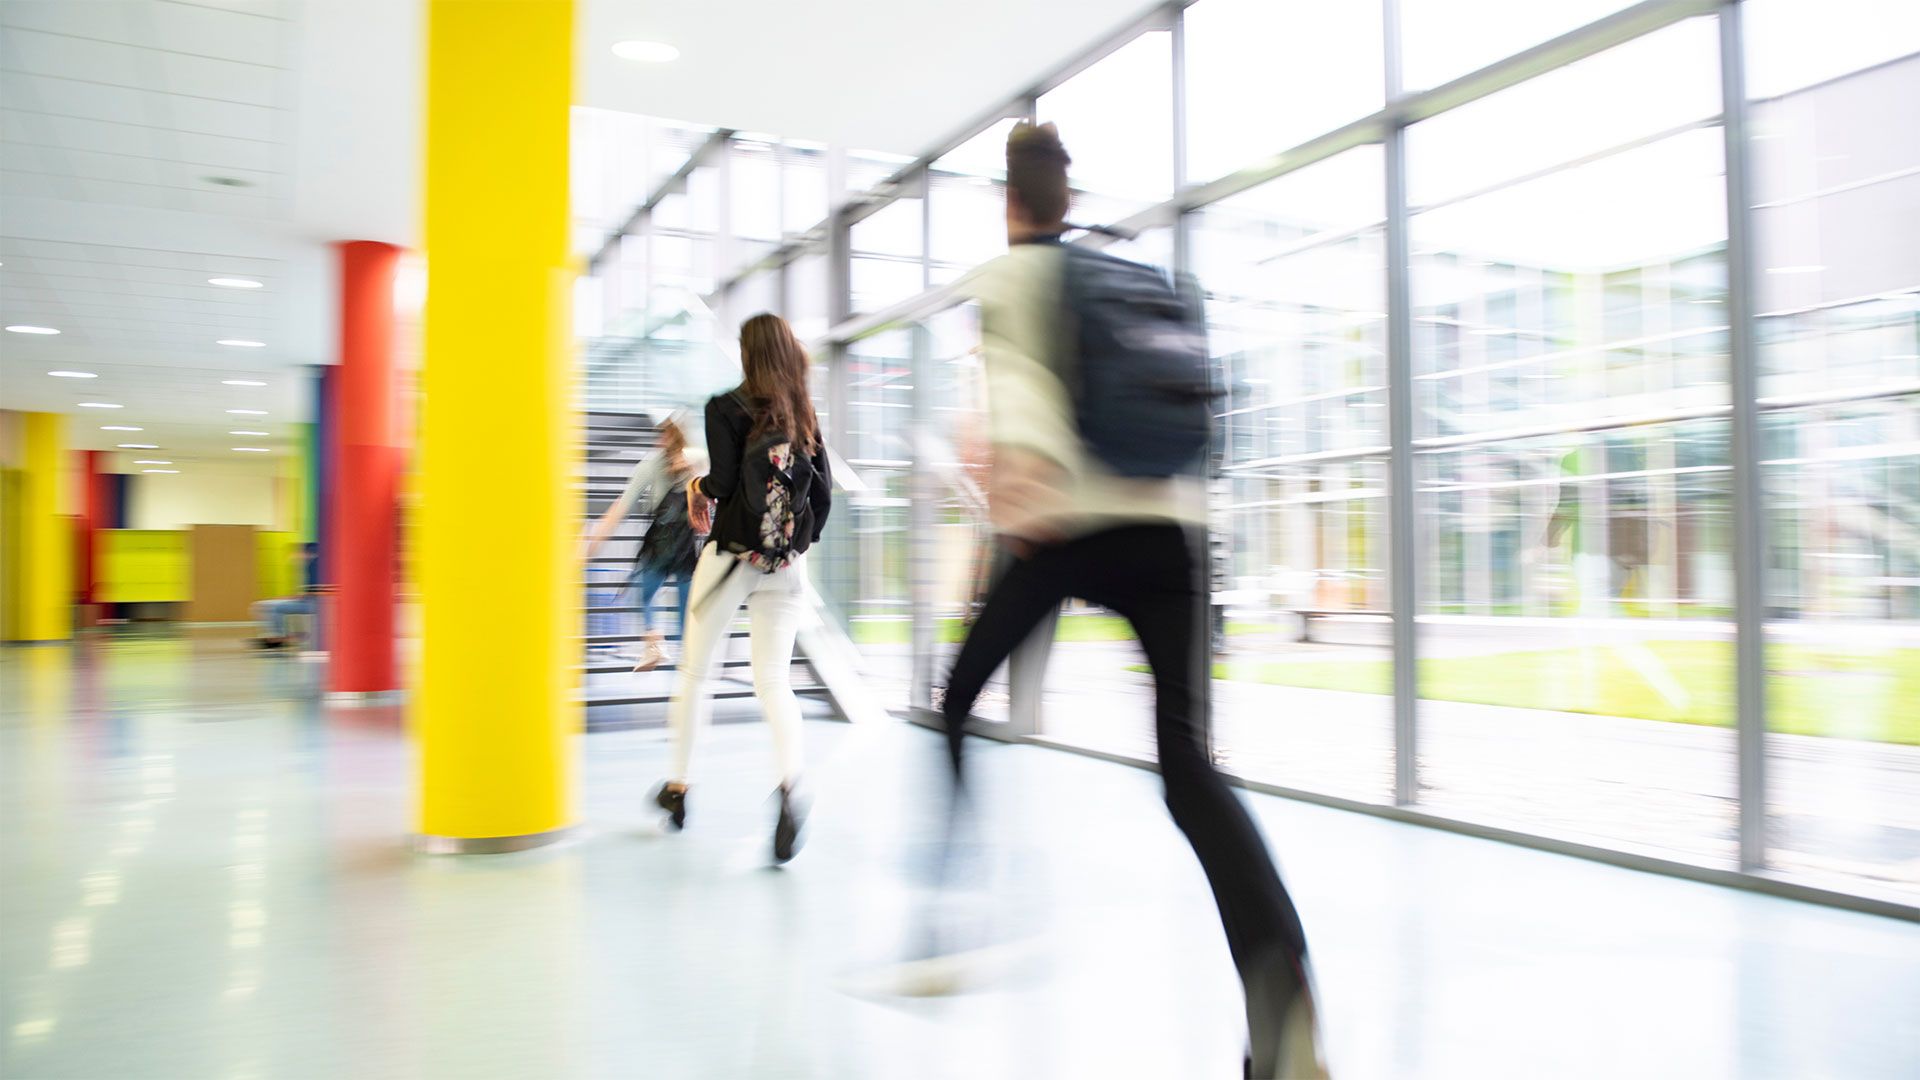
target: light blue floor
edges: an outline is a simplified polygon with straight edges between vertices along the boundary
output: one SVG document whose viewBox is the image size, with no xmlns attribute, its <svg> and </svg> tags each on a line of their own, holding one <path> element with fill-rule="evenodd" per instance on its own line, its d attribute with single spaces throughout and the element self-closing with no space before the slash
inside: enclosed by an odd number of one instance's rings
<svg viewBox="0 0 1920 1080">
<path fill-rule="evenodd" d="M 666 754 L 658 730 L 584 736 L 583 836 L 569 845 L 523 855 L 450 859 L 407 855 L 409 757 L 391 712 L 323 712 L 308 694 L 314 670 L 291 658 L 245 655 L 228 639 L 205 638 L 0 651 L 0 1077 L 522 1077 L 1237 1077 L 1241 1034 L 1235 986 L 1203 878 L 1162 810 L 1151 774 L 1040 748 L 984 746 L 979 758 L 991 809 L 984 867 L 945 907 L 1020 947 L 971 994 L 929 1000 L 878 994 L 932 894 L 920 882 L 931 844 L 932 736 L 903 726 L 808 725 L 816 810 L 811 844 L 787 872 L 766 869 L 770 749 L 758 724 L 717 724 L 700 750 L 688 832 L 665 836 L 643 806 Z M 1336 1077 L 1912 1077 L 1920 1074 L 1920 927 L 1633 872 L 1273 798 L 1251 797 L 1299 901 L 1314 950 Z"/>
</svg>

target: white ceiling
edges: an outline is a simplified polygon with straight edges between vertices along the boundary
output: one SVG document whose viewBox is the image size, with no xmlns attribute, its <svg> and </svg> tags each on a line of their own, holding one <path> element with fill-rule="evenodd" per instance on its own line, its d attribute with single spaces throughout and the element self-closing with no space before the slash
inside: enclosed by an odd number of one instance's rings
<svg viewBox="0 0 1920 1080">
<path fill-rule="evenodd" d="M 1160 4 L 1145 0 L 630 0 L 583 0 L 577 26 L 580 104 L 910 156 L 1028 86 L 1041 75 Z M 658 65 L 621 60 L 610 53 L 612 43 L 631 39 L 662 41 L 681 49 L 679 61 Z"/>
<path fill-rule="evenodd" d="M 0 0 L 0 321 L 59 327 L 57 338 L 0 334 L 0 405 L 72 413 L 73 446 L 107 450 L 126 440 L 161 443 L 164 457 L 234 460 L 228 429 L 272 430 L 268 445 L 284 449 L 307 412 L 308 365 L 334 362 L 334 242 L 368 238 L 413 246 L 416 241 L 421 3 L 395 0 Z M 876 150 L 913 154 L 1147 8 L 1143 0 L 976 0 L 968 5 L 859 0 L 652 0 L 581 0 L 575 97 L 581 104 Z M 683 52 L 677 63 L 641 66 L 612 56 L 611 44 L 634 37 L 670 42 Z M 266 287 L 245 292 L 207 285 L 209 276 L 253 277 Z M 221 337 L 266 341 L 264 349 L 218 347 Z M 94 370 L 96 380 L 50 378 L 53 369 Z M 267 380 L 265 389 L 221 386 L 233 377 Z M 110 422 L 145 427 L 139 435 L 98 431 Z M 122 410 L 78 409 L 79 401 L 120 402 Z M 225 409 L 266 408 L 264 423 Z"/>
</svg>

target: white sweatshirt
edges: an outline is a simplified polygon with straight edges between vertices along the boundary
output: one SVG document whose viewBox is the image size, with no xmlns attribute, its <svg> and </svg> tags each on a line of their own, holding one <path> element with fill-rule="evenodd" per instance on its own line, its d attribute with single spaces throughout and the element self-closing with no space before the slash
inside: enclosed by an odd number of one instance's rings
<svg viewBox="0 0 1920 1080">
<path fill-rule="evenodd" d="M 988 398 L 989 430 L 997 455 L 1022 450 L 1050 461 L 1064 473 L 1056 501 L 1034 519 L 1053 531 L 1072 537 L 1130 523 L 1164 521 L 1203 526 L 1207 519 L 1206 490 L 1198 476 L 1151 479 L 1119 477 L 1088 452 L 1078 432 L 1072 398 L 1061 376 L 1062 366 L 1077 359 L 1063 356 L 1061 293 L 1066 253 L 1054 244 L 1019 244 L 971 274 L 960 289 L 979 303 Z M 996 514 L 995 526 L 1019 536 L 1023 523 L 1003 520 Z"/>
</svg>

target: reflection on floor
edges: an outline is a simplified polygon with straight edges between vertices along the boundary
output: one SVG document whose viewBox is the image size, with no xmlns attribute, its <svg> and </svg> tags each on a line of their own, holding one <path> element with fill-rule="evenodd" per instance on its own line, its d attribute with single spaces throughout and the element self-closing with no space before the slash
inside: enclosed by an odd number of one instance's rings
<svg viewBox="0 0 1920 1080">
<path fill-rule="evenodd" d="M 699 752 L 689 831 L 665 836 L 643 804 L 664 760 L 664 733 L 643 728 L 582 737 L 584 831 L 575 843 L 523 855 L 450 859 L 407 855 L 409 759 L 394 711 L 327 711 L 312 694 L 315 668 L 285 657 L 247 655 L 230 638 L 195 637 L 0 651 L 0 1075 L 11 1077 L 1226 1077 L 1238 1075 L 1237 993 L 1203 879 L 1160 806 L 1151 774 L 1033 747 L 982 747 L 994 841 L 957 905 L 1023 948 L 995 980 L 959 998 L 903 999 L 875 993 L 874 974 L 903 953 L 924 904 L 937 786 L 929 733 L 896 725 L 808 724 L 816 809 L 813 841 L 787 872 L 766 868 L 770 750 L 758 724 L 716 725 Z M 1920 1070 L 1920 927 L 1647 875 L 1266 797 L 1251 797 L 1299 897 L 1319 966 L 1331 1050 L 1341 1077 L 1911 1076 Z"/>
</svg>

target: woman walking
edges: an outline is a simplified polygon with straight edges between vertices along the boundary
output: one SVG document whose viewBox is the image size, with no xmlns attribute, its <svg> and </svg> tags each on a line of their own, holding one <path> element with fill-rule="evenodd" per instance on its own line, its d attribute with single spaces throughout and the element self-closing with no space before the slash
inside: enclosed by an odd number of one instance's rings
<svg viewBox="0 0 1920 1080">
<path fill-rule="evenodd" d="M 759 314 L 743 323 L 740 338 L 743 385 L 708 400 L 705 416 L 710 472 L 687 487 L 694 529 L 711 528 L 693 576 L 692 599 L 676 686 L 668 713 L 674 748 L 673 772 L 654 797 L 676 829 L 685 825 L 691 752 L 708 714 L 707 680 L 741 604 L 748 606 L 754 693 L 771 730 L 777 777 L 779 810 L 772 846 L 775 862 L 786 863 L 798 849 L 805 811 L 795 791 L 802 765 L 800 709 L 789 680 L 795 638 L 808 607 L 804 554 L 820 537 L 831 506 L 829 466 L 808 387 L 809 358 L 787 322 L 775 314 Z"/>
<path fill-rule="evenodd" d="M 669 659 L 664 646 L 664 635 L 653 626 L 653 598 L 664 583 L 672 577 L 678 593 L 677 628 L 685 638 L 692 576 L 699 546 L 688 515 L 686 489 L 696 470 L 687 452 L 688 442 L 681 417 L 677 413 L 660 424 L 660 446 L 636 465 L 619 497 L 594 524 L 588 538 L 589 558 L 644 496 L 649 525 L 640 545 L 628 586 L 637 592 L 639 614 L 645 643 L 636 671 L 650 670 Z"/>
</svg>

